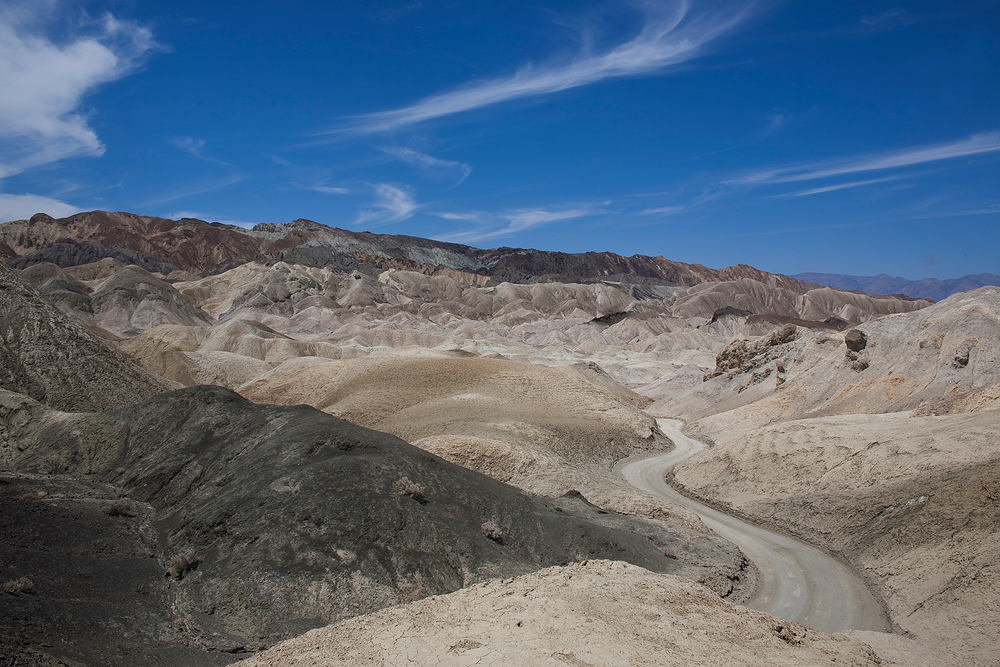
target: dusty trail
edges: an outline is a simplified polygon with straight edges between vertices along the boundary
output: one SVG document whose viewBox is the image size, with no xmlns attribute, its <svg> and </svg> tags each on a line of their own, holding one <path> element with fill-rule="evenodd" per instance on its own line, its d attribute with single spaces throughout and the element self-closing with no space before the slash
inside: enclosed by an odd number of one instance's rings
<svg viewBox="0 0 1000 667">
<path fill-rule="evenodd" d="M 721 536 L 735 543 L 760 571 L 757 592 L 745 605 L 825 632 L 837 632 L 850 629 L 889 631 L 890 625 L 880 605 L 858 576 L 847 567 L 822 551 L 794 538 L 765 530 L 685 497 L 666 483 L 665 475 L 679 463 L 704 448 L 704 444 L 681 433 L 681 420 L 658 419 L 659 428 L 677 445 L 670 453 L 630 463 L 622 467 L 622 474 L 633 486 L 683 506 L 697 513 L 707 525 Z"/>
</svg>

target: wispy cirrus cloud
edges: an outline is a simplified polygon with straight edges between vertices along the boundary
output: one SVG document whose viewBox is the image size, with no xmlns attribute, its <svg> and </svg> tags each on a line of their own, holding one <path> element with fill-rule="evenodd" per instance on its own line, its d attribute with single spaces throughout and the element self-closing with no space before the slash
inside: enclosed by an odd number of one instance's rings
<svg viewBox="0 0 1000 667">
<path fill-rule="evenodd" d="M 307 187 L 306 189 L 326 194 L 341 195 L 350 194 L 352 191 L 348 188 L 336 186 L 330 186 L 318 184 Z"/>
<path fill-rule="evenodd" d="M 327 134 L 362 134 L 391 131 L 423 122 L 518 99 L 554 93 L 606 80 L 663 72 L 687 62 L 702 54 L 707 44 L 734 29 L 752 15 L 756 4 L 748 1 L 703 9 L 686 0 L 671 2 L 646 2 L 642 4 L 645 22 L 638 35 L 631 40 L 604 53 L 594 54 L 588 51 L 571 61 L 524 67 L 512 76 L 488 80 L 427 98 L 403 108 L 357 116 Z"/>
<path fill-rule="evenodd" d="M 133 70 L 156 45 L 150 30 L 135 23 L 119 20 L 109 13 L 96 20 L 89 20 L 71 27 L 70 37 L 57 41 L 48 36 L 60 15 L 60 2 L 35 0 L 31 2 L 17 1 L 0 4 L 0 115 L 0 178 L 69 157 L 99 156 L 106 150 L 80 109 L 82 97 L 101 84 L 120 78 Z"/>
<path fill-rule="evenodd" d="M 485 214 L 477 211 L 477 212 L 458 213 L 450 212 L 434 212 L 431 214 L 447 220 L 460 221 L 482 222 L 485 218 Z"/>
<path fill-rule="evenodd" d="M 639 215 L 649 215 L 662 216 L 675 214 L 682 211 L 686 208 L 682 206 L 664 206 L 662 207 L 648 208 L 638 212 Z"/>
<path fill-rule="evenodd" d="M 1000 151 L 1000 131 L 973 134 L 962 140 L 867 154 L 818 162 L 755 171 L 724 182 L 731 185 L 758 185 L 807 181 L 877 171 L 908 167 L 939 161 Z M 858 185 L 867 184 L 861 181 Z"/>
<path fill-rule="evenodd" d="M 604 212 L 597 209 L 589 208 L 577 208 L 562 210 L 532 209 L 520 209 L 500 215 L 510 222 L 510 231 L 520 231 L 540 224 L 588 216 Z"/>
<path fill-rule="evenodd" d="M 199 160 L 208 163 L 225 167 L 235 172 L 238 168 L 233 164 L 212 156 L 204 151 L 207 142 L 204 138 L 189 136 L 175 136 L 166 140 L 173 146 Z"/>
<path fill-rule="evenodd" d="M 830 192 L 875 184 L 895 181 L 900 180 L 904 176 L 893 176 L 889 177 L 842 183 L 784 194 L 779 196 L 796 197 L 808 196 Z"/>
<path fill-rule="evenodd" d="M 458 179 L 453 187 L 460 185 L 471 174 L 472 168 L 467 164 L 462 162 L 440 159 L 408 148 L 384 147 L 381 151 L 403 162 L 415 165 L 426 171 L 451 173 L 457 175 Z"/>
<path fill-rule="evenodd" d="M 910 219 L 936 219 L 952 217 L 977 216 L 982 215 L 1000 215 L 1000 203 L 996 204 L 988 204 L 979 208 L 970 208 L 942 210 L 909 216 Z"/>
<path fill-rule="evenodd" d="M 199 158 L 203 157 L 202 152 L 206 143 L 206 139 L 187 136 L 177 136 L 169 139 L 169 142 L 177 148 L 194 156 Z"/>
<path fill-rule="evenodd" d="M 439 241 L 472 242 L 515 234 L 533 227 L 550 223 L 604 214 L 604 209 L 594 206 L 579 207 L 558 209 L 536 208 L 527 208 L 515 209 L 495 214 L 489 214 L 481 212 L 465 213 L 435 213 L 434 215 L 450 220 L 477 222 L 477 228 L 434 237 Z"/>
<path fill-rule="evenodd" d="M 405 186 L 399 186 L 387 183 L 378 183 L 374 189 L 376 199 L 370 208 L 362 211 L 356 220 L 356 224 L 390 224 L 400 222 L 411 217 L 421 206 L 414 201 L 412 188 Z"/>
<path fill-rule="evenodd" d="M 182 187 L 158 197 L 143 202 L 138 205 L 144 208 L 157 206 L 198 195 L 205 194 L 231 186 L 243 181 L 247 178 L 243 174 L 234 173 L 219 178 L 207 179 Z"/>
<path fill-rule="evenodd" d="M 879 31 L 890 30 L 897 27 L 910 24 L 916 22 L 915 18 L 902 9 L 892 9 L 883 11 L 876 14 L 863 15 L 860 19 L 860 24 L 863 30 L 868 31 Z"/>
</svg>

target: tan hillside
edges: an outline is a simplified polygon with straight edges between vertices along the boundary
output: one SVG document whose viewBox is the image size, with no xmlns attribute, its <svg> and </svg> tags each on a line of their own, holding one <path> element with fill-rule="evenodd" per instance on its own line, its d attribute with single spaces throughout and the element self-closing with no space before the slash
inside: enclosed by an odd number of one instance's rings
<svg viewBox="0 0 1000 667">
<path fill-rule="evenodd" d="M 34 264 L 22 272 L 22 276 L 65 313 L 86 324 L 94 325 L 119 336 L 130 336 L 163 324 L 194 326 L 208 326 L 208 316 L 179 293 L 169 284 L 137 266 L 115 265 L 114 260 L 103 260 L 103 264 L 85 265 L 82 271 L 65 271 L 54 264 L 44 263 Z"/>
<path fill-rule="evenodd" d="M 690 491 L 797 534 L 846 556 L 866 571 L 888 602 L 895 624 L 922 641 L 950 648 L 971 665 L 994 664 L 1000 592 L 994 572 L 1000 559 L 1000 542 L 997 538 L 1000 452 L 996 437 L 1000 424 L 998 352 L 1000 347 L 1000 289 L 990 287 L 956 295 L 919 312 L 887 317 L 857 327 L 859 333 L 808 335 L 796 329 L 730 347 L 720 356 L 717 375 L 679 397 L 660 399 L 658 410 L 702 408 L 688 428 L 714 445 L 678 468 L 675 479 Z"/>
<path fill-rule="evenodd" d="M 860 636 L 830 635 L 725 602 L 703 588 L 673 576 L 658 575 L 622 562 L 591 561 L 546 569 L 512 579 L 486 582 L 446 595 L 436 596 L 315 630 L 282 643 L 245 661 L 246 667 L 328 667 L 352 665 L 433 665 L 452 666 L 494 664 L 551 665 L 697 665 L 701 667 L 835 665 L 862 667 L 893 664 L 938 665 L 958 664 L 940 651 L 922 649 L 906 639 L 888 636 L 874 649 Z"/>
</svg>

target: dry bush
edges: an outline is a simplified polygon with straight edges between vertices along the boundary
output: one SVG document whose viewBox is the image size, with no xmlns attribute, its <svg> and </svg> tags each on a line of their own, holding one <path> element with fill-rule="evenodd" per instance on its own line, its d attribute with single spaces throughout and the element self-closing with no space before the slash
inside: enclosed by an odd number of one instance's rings
<svg viewBox="0 0 1000 667">
<path fill-rule="evenodd" d="M 503 537 L 503 533 L 498 523 L 494 520 L 490 520 L 481 524 L 481 530 L 483 535 L 492 540 L 499 543 L 502 543 Z"/>
<path fill-rule="evenodd" d="M 0 586 L 3 592 L 13 594 L 18 594 L 29 591 L 34 585 L 31 579 L 27 577 L 22 577 L 17 579 L 7 581 Z"/>
<path fill-rule="evenodd" d="M 424 494 L 424 487 L 413 482 L 404 476 L 394 483 L 393 489 L 403 495 L 407 495 L 420 502 L 425 501 Z"/>
<path fill-rule="evenodd" d="M 170 566 L 167 571 L 167 575 L 178 579 L 182 579 L 185 573 L 196 568 L 198 564 L 202 562 L 202 559 L 195 555 L 193 551 L 189 549 L 185 549 L 174 554 L 170 561 Z"/>
<path fill-rule="evenodd" d="M 120 516 L 133 517 L 136 515 L 129 503 L 122 501 L 114 501 L 102 507 L 102 512 L 110 516 Z"/>
</svg>

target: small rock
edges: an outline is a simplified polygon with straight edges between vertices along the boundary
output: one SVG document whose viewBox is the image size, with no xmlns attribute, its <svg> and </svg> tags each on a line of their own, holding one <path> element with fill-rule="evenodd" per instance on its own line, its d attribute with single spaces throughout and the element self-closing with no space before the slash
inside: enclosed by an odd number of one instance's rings
<svg viewBox="0 0 1000 667">
<path fill-rule="evenodd" d="M 867 337 L 863 332 L 857 329 L 851 329 L 846 333 L 844 338 L 845 344 L 850 351 L 855 352 L 859 352 L 867 347 Z"/>
</svg>

